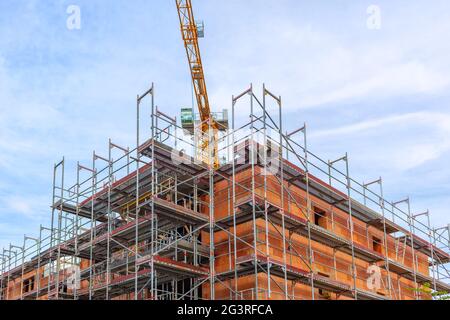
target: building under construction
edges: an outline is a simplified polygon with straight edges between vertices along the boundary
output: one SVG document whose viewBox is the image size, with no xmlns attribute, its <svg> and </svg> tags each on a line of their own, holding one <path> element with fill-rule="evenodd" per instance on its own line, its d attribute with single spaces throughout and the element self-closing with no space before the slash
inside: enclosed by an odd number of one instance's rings
<svg viewBox="0 0 450 320">
<path fill-rule="evenodd" d="M 69 181 L 65 159 L 54 166 L 51 226 L 41 226 L 37 237 L 25 236 L 22 243 L 5 247 L 0 255 L 0 300 L 26 299 L 105 300 L 161 300 L 240 299 L 331 300 L 358 299 L 398 300 L 431 299 L 434 293 L 450 292 L 450 225 L 440 228 L 431 227 L 429 212 L 417 213 L 411 210 L 409 198 L 396 202 L 384 200 L 382 178 L 363 184 L 351 178 L 348 155 L 335 160 L 323 160 L 309 150 L 306 125 L 287 131 L 283 124 L 282 99 L 264 87 L 259 97 L 252 87 L 231 99 L 231 113 L 214 114 L 210 111 L 198 41 L 203 34 L 203 25 L 195 22 L 190 0 L 176 0 L 199 113 L 195 114 L 193 109 L 183 109 L 180 121 L 156 107 L 154 86 L 137 98 L 136 143 L 133 148 L 120 146 L 109 140 L 108 155 L 94 153 L 90 164 L 77 164 L 73 181 Z M 151 119 L 150 131 L 142 137 L 141 113 Z"/>
<path fill-rule="evenodd" d="M 178 121 L 154 107 L 154 86 L 137 100 L 137 141 L 134 149 L 121 147 L 109 141 L 109 156 L 93 155 L 92 164 L 76 166 L 76 181 L 66 182 L 64 160 L 55 165 L 51 227 L 40 227 L 38 238 L 25 237 L 24 242 L 2 250 L 0 299 L 186 299 L 427 299 L 431 297 L 421 287 L 430 286 L 433 291 L 449 291 L 449 227 L 432 229 L 428 212 L 416 214 L 410 210 L 409 198 L 396 203 L 384 200 L 382 179 L 365 184 L 353 180 L 349 173 L 349 158 L 345 156 L 335 161 L 324 161 L 309 150 L 306 125 L 288 134 L 282 126 L 282 100 L 264 87 L 262 98 L 257 96 L 251 88 L 232 99 L 230 128 L 217 136 L 219 167 L 209 165 L 198 160 L 199 147 Z M 141 139 L 139 132 L 139 113 L 151 114 L 151 139 Z M 249 104 L 250 118 L 241 123 L 235 116 L 237 110 L 248 109 Z M 112 155 L 121 152 L 121 156 L 113 160 Z"/>
</svg>

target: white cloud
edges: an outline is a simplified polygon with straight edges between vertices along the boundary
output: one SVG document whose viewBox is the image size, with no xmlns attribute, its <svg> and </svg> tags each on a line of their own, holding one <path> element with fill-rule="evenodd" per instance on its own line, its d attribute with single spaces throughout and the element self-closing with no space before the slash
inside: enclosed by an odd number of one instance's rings
<svg viewBox="0 0 450 320">
<path fill-rule="evenodd" d="M 311 137 L 324 137 L 336 135 L 352 134 L 384 126 L 393 125 L 408 125 L 423 124 L 436 126 L 436 127 L 445 132 L 450 132 L 450 114 L 426 112 L 423 112 L 419 112 L 397 115 L 390 116 L 382 118 L 374 119 L 369 120 L 346 126 L 327 130 L 323 130 L 311 133 Z"/>
<path fill-rule="evenodd" d="M 346 142 L 348 148 L 354 146 L 355 157 L 360 163 L 366 163 L 370 169 L 381 168 L 391 171 L 402 172 L 415 168 L 440 157 L 450 150 L 450 115 L 442 113 L 418 112 L 370 120 L 342 127 L 311 132 L 310 139 L 318 141 L 318 143 L 326 141 L 331 145 L 337 140 Z"/>
<path fill-rule="evenodd" d="M 229 34 L 235 30 L 221 30 L 225 35 L 220 38 L 222 45 L 215 39 L 207 39 L 211 47 L 222 48 L 236 48 L 232 50 L 214 50 L 214 59 L 207 59 L 207 79 L 217 79 L 210 93 L 211 100 L 228 106 L 231 94 L 243 90 L 249 82 L 264 82 L 284 97 L 284 109 L 292 111 L 302 108 L 316 108 L 320 106 L 335 108 L 335 104 L 356 101 L 364 106 L 365 102 L 378 98 L 392 99 L 402 97 L 418 95 L 433 95 L 446 92 L 450 84 L 450 66 L 447 61 L 450 50 L 448 42 L 444 44 L 442 39 L 447 38 L 447 27 L 443 26 L 441 21 L 427 21 L 427 28 L 418 25 L 411 29 L 398 29 L 394 30 L 387 28 L 380 32 L 372 32 L 366 29 L 351 29 L 352 34 L 342 36 L 339 30 L 329 29 L 317 24 L 313 25 L 285 16 L 272 16 L 250 21 L 244 32 Z M 405 15 L 396 19 L 406 19 Z M 430 29 L 436 30 L 430 35 Z M 402 41 L 405 37 L 409 41 Z"/>
<path fill-rule="evenodd" d="M 316 93 L 316 95 L 310 96 L 307 95 L 302 99 L 301 106 L 306 107 L 314 107 L 322 105 L 341 102 L 352 99 L 376 97 L 381 98 L 412 95 L 413 94 L 435 94 L 441 92 L 448 87 L 450 81 L 450 77 L 417 62 L 408 62 L 384 66 L 379 70 L 368 72 L 366 76 L 359 79 L 341 79 L 342 85 L 335 84 L 337 88 L 329 92 Z"/>
<path fill-rule="evenodd" d="M 50 214 L 50 207 L 49 202 L 50 196 L 44 195 L 31 194 L 25 195 L 19 195 L 9 194 L 11 195 L 4 196 L 0 198 L 0 208 L 3 212 L 2 219 L 8 218 L 4 215 L 13 216 L 21 216 L 35 221 L 39 221 Z"/>
</svg>

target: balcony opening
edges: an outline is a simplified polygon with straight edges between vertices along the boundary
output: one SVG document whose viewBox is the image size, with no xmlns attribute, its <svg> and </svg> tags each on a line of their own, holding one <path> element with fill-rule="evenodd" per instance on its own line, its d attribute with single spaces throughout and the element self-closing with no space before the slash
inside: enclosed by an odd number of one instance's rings
<svg viewBox="0 0 450 320">
<path fill-rule="evenodd" d="M 27 279 L 23 281 L 23 288 L 25 293 L 30 292 L 32 292 L 34 289 L 35 281 L 34 277 Z"/>
<path fill-rule="evenodd" d="M 372 241 L 373 250 L 381 254 L 382 254 L 382 247 L 381 240 L 375 237 L 374 238 L 373 236 Z"/>
<path fill-rule="evenodd" d="M 326 228 L 327 228 L 326 213 L 325 211 L 320 209 L 316 207 L 314 207 L 314 224 L 321 227 Z"/>
</svg>

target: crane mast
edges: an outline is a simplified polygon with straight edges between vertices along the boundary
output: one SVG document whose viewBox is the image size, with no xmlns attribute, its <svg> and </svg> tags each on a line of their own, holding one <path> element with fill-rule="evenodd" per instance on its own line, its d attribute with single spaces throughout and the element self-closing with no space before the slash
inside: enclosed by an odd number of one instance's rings
<svg viewBox="0 0 450 320">
<path fill-rule="evenodd" d="M 206 86 L 203 68 L 198 41 L 199 36 L 196 22 L 194 18 L 191 0 L 176 0 L 182 36 L 184 42 L 190 69 L 193 86 L 199 112 L 200 120 L 200 127 L 201 133 L 199 141 L 200 149 L 200 159 L 210 165 L 214 165 L 216 169 L 219 165 L 218 154 L 217 125 L 211 113 Z M 210 143 L 214 144 L 212 150 L 210 150 Z"/>
</svg>

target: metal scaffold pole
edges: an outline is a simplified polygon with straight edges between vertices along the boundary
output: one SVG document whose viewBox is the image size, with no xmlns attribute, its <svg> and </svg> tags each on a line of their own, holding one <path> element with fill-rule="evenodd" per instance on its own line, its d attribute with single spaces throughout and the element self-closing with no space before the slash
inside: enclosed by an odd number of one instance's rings
<svg viewBox="0 0 450 320">
<path fill-rule="evenodd" d="M 235 152 L 237 151 L 234 146 L 235 146 L 235 107 L 237 100 L 233 95 L 232 97 L 232 125 L 231 129 L 232 141 L 231 159 L 230 159 L 232 167 L 232 182 L 231 186 L 232 190 L 232 200 L 231 198 L 232 209 L 231 213 L 233 217 L 233 260 L 234 282 L 234 299 L 237 300 L 239 299 L 239 290 L 238 281 L 237 264 L 236 262 L 237 258 L 237 236 L 236 225 L 237 227 L 236 218 L 236 212 L 237 208 L 236 203 L 236 162 L 235 160 L 236 156 Z"/>
<path fill-rule="evenodd" d="M 288 290 L 287 267 L 287 260 L 286 237 L 285 214 L 284 186 L 285 182 L 284 177 L 284 172 L 283 149 L 283 129 L 282 108 L 281 95 L 278 100 L 279 112 L 279 145 L 280 143 L 278 154 L 278 160 L 280 168 L 280 196 L 281 198 L 280 205 L 282 217 L 282 240 L 283 244 L 282 246 L 283 254 L 284 276 L 284 285 L 285 299 L 288 300 L 289 298 Z M 295 290 L 292 299 L 295 300 Z"/>
<path fill-rule="evenodd" d="M 393 202 L 393 206 L 395 207 L 399 204 L 403 203 L 407 205 L 407 219 L 408 229 L 411 245 L 411 256 L 413 268 L 414 293 L 414 296 L 416 300 L 420 300 L 420 295 L 418 290 L 417 275 L 417 265 L 416 256 L 414 246 L 413 222 L 412 213 L 411 215 L 410 199 L 408 196 L 406 199 L 395 202 Z"/>
<path fill-rule="evenodd" d="M 112 174 L 113 170 L 112 166 L 111 147 L 111 139 L 109 139 L 108 158 L 100 156 L 94 151 L 94 161 L 101 160 L 108 164 L 108 170 L 107 193 L 107 207 L 106 211 L 107 219 L 106 256 L 106 278 L 105 299 L 109 301 L 110 280 L 111 276 L 110 271 L 110 259 L 111 261 L 110 251 L 111 231 L 112 233 L 111 218 L 112 214 L 111 207 L 111 198 L 112 178 Z"/>
<path fill-rule="evenodd" d="M 267 188 L 268 163 L 267 156 L 268 149 L 267 142 L 267 134 L 266 111 L 266 97 L 267 93 L 266 88 L 264 83 L 263 85 L 263 101 L 262 105 L 263 113 L 263 129 L 262 127 L 263 134 L 262 159 L 263 188 L 264 210 L 265 236 L 264 234 L 265 242 L 265 257 L 267 265 L 267 284 L 268 298 L 271 299 L 271 273 L 270 248 L 269 230 Z M 260 156 L 258 147 L 257 156 Z M 259 142 L 256 142 L 258 146 Z"/>
<path fill-rule="evenodd" d="M 357 274 L 355 257 L 354 246 L 354 227 L 352 210 L 351 187 L 351 182 L 349 174 L 349 164 L 348 155 L 346 152 L 345 156 L 333 161 L 329 161 L 329 166 L 330 172 L 329 170 L 330 186 L 331 184 L 331 169 L 335 163 L 343 161 L 345 162 L 345 176 L 346 182 L 347 198 L 349 218 L 349 228 L 351 245 L 352 272 L 353 284 L 353 294 L 356 301 L 358 298 L 357 283 L 357 279 L 356 274 Z"/>
<path fill-rule="evenodd" d="M 155 212 L 154 201 L 150 201 L 151 211 L 151 249 L 150 247 L 151 252 L 150 269 L 151 269 L 150 282 L 150 295 L 151 299 L 157 300 L 158 295 L 157 288 L 155 285 L 156 279 L 156 272 L 154 268 L 154 257 L 156 249 L 155 247 L 157 236 L 157 227 L 155 224 L 156 215 Z M 157 192 L 156 184 L 157 182 L 156 176 L 157 174 L 156 168 L 155 149 L 155 139 L 156 135 L 155 120 L 155 107 L 154 98 L 155 94 L 154 92 L 155 88 L 152 82 L 151 91 L 151 120 L 152 144 L 151 159 L 152 163 L 151 170 L 152 188 L 151 186 L 152 197 L 154 197 Z"/>
<path fill-rule="evenodd" d="M 253 103 L 254 95 L 253 97 L 253 90 L 250 101 L 250 118 L 251 123 L 250 127 L 251 133 L 251 137 L 249 143 L 250 158 L 251 170 L 251 186 L 252 208 L 252 212 L 253 234 L 254 266 L 255 288 L 255 295 L 254 299 L 259 301 L 258 269 L 258 256 L 257 252 L 258 248 L 258 237 L 256 221 L 256 207 L 255 200 L 256 202 L 255 191 L 255 161 L 257 164 L 257 153 L 255 157 L 254 124 L 254 110 Z"/>
<path fill-rule="evenodd" d="M 64 160 L 64 159 L 58 164 L 54 164 L 53 170 L 52 191 L 52 206 L 51 223 L 50 244 L 50 248 L 53 248 L 54 242 L 55 242 L 54 235 L 55 214 L 56 208 L 55 209 L 56 193 L 56 180 L 57 168 Z M 50 294 L 51 288 L 51 279 L 53 275 L 53 252 L 50 252 L 50 257 L 48 267 L 49 272 L 47 288 L 48 295 Z"/>
<path fill-rule="evenodd" d="M 139 213 L 140 209 L 139 204 L 139 182 L 140 174 L 139 176 L 140 166 L 140 154 L 139 150 L 140 144 L 140 106 L 142 98 L 138 94 L 137 98 L 136 115 L 136 191 L 135 198 L 136 196 L 135 205 L 135 226 L 134 261 L 134 270 L 135 274 L 134 287 L 134 300 L 138 300 L 138 261 L 139 249 L 138 251 L 139 243 Z"/>
<path fill-rule="evenodd" d="M 22 254 L 21 267 L 21 274 L 20 291 L 20 300 L 23 300 L 23 296 L 24 274 L 25 255 L 26 240 L 26 236 L 24 236 L 23 245 L 21 250 Z"/>
<path fill-rule="evenodd" d="M 412 222 L 413 233 L 415 230 L 414 221 L 416 221 L 418 217 L 426 216 L 427 220 L 428 236 L 428 238 L 431 245 L 433 242 L 432 236 L 432 232 L 430 220 L 430 214 L 429 210 L 426 211 L 421 213 L 415 214 L 412 215 L 411 224 Z M 432 275 L 432 284 L 431 284 L 434 291 L 437 291 L 436 283 L 435 270 L 435 256 L 434 247 L 430 245 L 430 252 Z"/>
<path fill-rule="evenodd" d="M 93 156 L 92 169 L 79 165 L 79 169 L 87 171 L 92 174 L 91 179 L 91 195 L 90 218 L 90 236 L 89 257 L 89 300 L 93 300 L 94 288 L 94 282 L 95 262 L 93 252 L 94 247 L 93 243 L 96 236 L 94 212 L 94 207 L 96 192 L 96 176 L 95 161 Z"/>
<path fill-rule="evenodd" d="M 307 218 L 308 216 L 307 225 L 308 249 L 308 255 L 310 267 L 310 272 L 311 296 L 312 300 L 315 300 L 314 274 L 314 270 L 313 266 L 314 260 L 311 237 L 311 209 L 310 186 L 310 180 L 308 156 L 307 126 L 305 122 L 302 130 L 304 139 L 304 152 L 305 174 L 306 192 L 306 196 Z"/>
<path fill-rule="evenodd" d="M 154 85 L 152 84 L 151 88 L 142 95 L 137 95 L 136 112 L 136 181 L 135 188 L 136 186 L 135 198 L 135 226 L 134 233 L 135 231 L 134 247 L 135 245 L 134 254 L 134 300 L 138 300 L 141 290 L 139 290 L 139 266 L 138 262 L 140 257 L 139 248 L 139 226 L 141 222 L 140 212 L 141 214 L 140 193 L 140 177 L 141 166 L 140 137 L 140 117 L 141 111 L 140 109 L 142 100 L 151 94 L 151 98 L 152 146 L 154 146 L 154 141 L 156 137 L 154 128 L 155 124 L 154 119 L 155 110 L 154 101 Z M 155 232 L 153 203 L 153 199 L 150 203 L 152 207 L 151 212 L 151 228 L 150 232 L 151 236 L 151 245 L 150 270 L 152 298 L 157 300 L 157 294 L 153 296 L 155 288 L 153 286 L 155 276 L 153 250 L 154 241 L 153 236 Z M 152 181 L 151 185 L 152 195 L 152 199 L 155 195 L 155 170 L 154 172 L 155 163 L 153 147 L 152 150 L 152 165 L 151 163 Z M 146 219 L 145 215 L 142 216 L 142 220 Z"/>
<path fill-rule="evenodd" d="M 36 281 L 37 283 L 36 296 L 38 297 L 40 296 L 41 284 L 41 273 L 42 275 L 40 268 L 41 270 L 41 258 L 42 240 L 43 242 L 42 236 L 42 232 L 44 229 L 44 228 L 41 224 L 40 226 L 39 231 L 38 246 L 38 250 L 37 248 L 38 253 L 37 272 L 38 270 L 37 275 Z"/>
<path fill-rule="evenodd" d="M 381 177 L 374 181 L 364 184 L 363 183 L 364 198 L 364 202 L 366 202 L 366 195 L 365 191 L 368 190 L 368 187 L 374 184 L 378 184 L 380 192 L 379 203 L 382 215 L 383 227 L 383 239 L 385 258 L 384 257 L 385 263 L 385 267 L 387 274 L 388 287 L 389 295 L 390 299 L 393 299 L 393 293 L 392 282 L 389 264 L 389 255 L 388 242 L 386 222 L 385 213 L 385 205 L 383 195 L 383 181 Z"/>
<path fill-rule="evenodd" d="M 4 283 L 4 274 L 6 270 L 5 269 L 6 265 L 6 261 L 8 257 L 9 256 L 5 255 L 5 251 L 3 248 L 3 252 L 4 253 L 0 254 L 1 265 L 0 274 L 0 300 L 4 300 L 4 291 L 3 287 Z"/>
<path fill-rule="evenodd" d="M 26 246 L 26 242 L 29 240 L 34 241 L 39 248 L 39 239 L 33 238 L 25 235 L 24 238 L 23 245 L 22 264 L 21 284 L 21 290 L 20 299 L 23 300 L 24 288 L 24 282 L 23 277 L 24 279 L 25 265 L 25 258 Z"/>
<path fill-rule="evenodd" d="M 6 282 L 9 286 L 10 280 L 10 271 L 12 268 L 12 263 L 11 265 L 12 259 L 12 254 L 14 254 L 15 259 L 17 258 L 17 254 L 16 252 L 12 250 L 11 243 L 9 246 L 9 250 L 4 250 L 4 252 L 8 252 L 8 269 L 7 282 Z M 6 300 L 9 300 L 10 294 L 9 296 L 10 291 L 9 288 L 7 288 L 6 293 Z"/>
<path fill-rule="evenodd" d="M 54 169 L 57 170 L 57 167 L 61 166 L 61 177 L 60 196 L 59 200 L 61 204 L 60 208 L 58 210 L 58 226 L 57 233 L 58 237 L 57 242 L 57 250 L 56 269 L 55 292 L 55 299 L 57 300 L 59 299 L 60 283 L 61 256 L 61 245 L 62 231 L 61 233 L 62 225 L 62 213 L 63 215 L 62 207 L 62 203 L 64 202 L 65 170 L 65 159 L 63 158 L 62 162 Z M 53 207 L 55 207 L 57 203 L 53 203 Z M 50 297 L 50 291 L 49 294 Z"/>
<path fill-rule="evenodd" d="M 209 230 L 210 262 L 210 268 L 209 272 L 210 280 L 210 292 L 211 300 L 215 300 L 215 281 L 216 277 L 215 272 L 215 248 L 214 239 L 215 225 L 214 186 L 214 170 L 215 170 L 213 161 L 214 157 L 212 155 L 214 151 L 212 149 L 214 145 L 213 143 L 208 143 L 208 157 L 209 161 L 208 165 L 209 177 Z M 211 141 L 213 136 L 210 136 L 216 134 L 210 129 L 207 134 L 211 135 L 207 138 Z M 212 119 L 210 117 L 208 125 L 212 129 Z"/>
<path fill-rule="evenodd" d="M 237 129 L 236 124 L 236 103 L 242 98 L 246 95 L 248 95 L 250 99 L 250 103 L 252 103 L 253 95 L 253 86 L 254 85 L 250 84 L 250 88 L 245 91 L 237 96 L 232 96 L 232 128 L 231 132 L 232 140 L 231 150 L 232 158 L 231 156 L 232 172 L 231 176 L 232 186 L 232 211 L 231 213 L 233 217 L 233 263 L 234 283 L 234 287 L 235 299 L 242 299 L 242 297 L 240 296 L 237 265 L 238 253 L 238 240 L 239 242 L 243 241 L 237 236 L 237 225 L 236 214 L 238 209 L 237 202 L 237 197 L 236 188 L 237 184 L 236 175 L 236 165 L 240 160 L 236 159 L 236 156 L 240 155 L 240 151 L 236 144 L 236 135 L 235 133 Z M 257 281 L 257 274 L 254 279 Z M 244 155 L 245 153 L 245 145 L 244 147 Z M 257 273 L 255 268 L 255 275 Z M 249 154 L 251 152 L 249 149 Z M 248 146 L 251 148 L 251 145 Z M 244 158 L 245 161 L 245 155 Z"/>
<path fill-rule="evenodd" d="M 7 256 L 5 255 L 5 251 L 3 248 L 3 253 L 1 254 L 0 255 L 1 266 L 0 271 L 0 300 L 4 300 L 3 288 L 4 282 L 5 264 L 6 264 Z"/>
<path fill-rule="evenodd" d="M 81 222 L 80 221 L 80 170 L 81 170 L 79 161 L 78 163 L 77 161 L 75 192 L 75 204 L 76 208 L 75 217 L 75 238 L 74 251 L 75 255 L 79 254 L 78 250 L 79 230 Z M 73 290 L 74 290 L 74 300 L 78 300 L 78 283 L 76 283 Z M 81 281 L 80 279 L 76 279 L 76 281 Z"/>
</svg>

